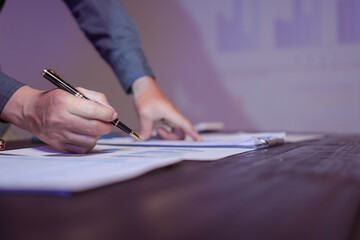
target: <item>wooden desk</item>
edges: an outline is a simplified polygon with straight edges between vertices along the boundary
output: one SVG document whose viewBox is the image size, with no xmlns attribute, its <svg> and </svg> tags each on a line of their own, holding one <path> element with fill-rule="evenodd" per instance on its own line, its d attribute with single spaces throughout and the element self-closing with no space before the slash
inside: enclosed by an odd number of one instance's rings
<svg viewBox="0 0 360 240">
<path fill-rule="evenodd" d="M 135 179 L 82 193 L 66 198 L 46 196 L 0 195 L 0 239 L 52 239 L 80 240 L 85 239 L 217 239 L 299 239 L 304 240 L 317 239 L 360 239 L 360 136 L 331 136 L 326 139 L 286 145 L 247 153 L 214 162 L 183 162 L 167 168 L 157 170 Z"/>
</svg>

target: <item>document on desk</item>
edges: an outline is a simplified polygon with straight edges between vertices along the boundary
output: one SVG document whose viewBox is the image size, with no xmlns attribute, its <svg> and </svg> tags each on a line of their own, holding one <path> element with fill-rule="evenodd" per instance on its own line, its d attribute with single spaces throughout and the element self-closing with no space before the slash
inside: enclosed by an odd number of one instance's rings
<svg viewBox="0 0 360 240">
<path fill-rule="evenodd" d="M 53 150 L 49 147 L 38 147 L 4 151 L 0 152 L 0 191 L 13 191 L 48 192 L 62 194 L 81 191 L 137 177 L 149 171 L 179 162 L 183 160 L 193 160 L 204 161 L 215 160 L 256 149 L 259 140 L 261 144 L 270 143 L 265 140 L 283 138 L 283 133 L 277 134 L 253 134 L 245 136 L 241 134 L 209 135 L 203 136 L 204 141 L 200 143 L 189 141 L 184 142 L 178 141 L 166 141 L 160 140 L 140 144 L 130 141 L 125 137 L 117 137 L 109 139 L 100 140 L 98 145 L 89 154 L 75 154 L 61 153 Z"/>
<path fill-rule="evenodd" d="M 35 158 L 44 157 L 50 157 L 67 158 L 71 157 L 91 159 L 117 159 L 128 158 L 130 159 L 135 158 L 150 159 L 161 157 L 170 157 L 175 156 L 185 160 L 211 161 L 216 160 L 237 154 L 253 150 L 256 148 L 218 148 L 176 147 L 171 147 L 163 146 L 165 147 L 141 146 L 118 146 L 102 144 L 98 144 L 94 149 L 94 150 L 87 154 L 74 154 L 57 152 L 48 147 L 22 148 L 24 149 L 11 150 L 0 152 L 0 159 L 5 153 L 6 156 L 31 157 Z"/>
<path fill-rule="evenodd" d="M 0 157 L 0 190 L 7 191 L 46 192 L 65 195 L 71 192 L 77 192 L 86 190 L 121 181 L 127 180 L 141 175 L 152 170 L 173 164 L 182 160 L 181 155 L 164 154 L 156 157 L 146 158 L 140 156 L 108 158 L 99 158 L 52 156 L 33 157 L 2 155 Z"/>
<path fill-rule="evenodd" d="M 147 146 L 178 147 L 195 147 L 202 148 L 206 147 L 217 148 L 255 148 L 268 147 L 270 146 L 284 143 L 285 132 L 266 133 L 249 133 L 239 132 L 237 133 L 222 133 L 206 134 L 202 134 L 203 141 L 199 142 L 190 140 L 174 141 L 167 141 L 159 139 L 151 139 L 147 141 L 136 141 L 129 137 L 117 137 L 100 139 L 97 144 L 107 144 L 121 146 Z"/>
<path fill-rule="evenodd" d="M 77 155 L 73 154 L 58 153 L 43 147 L 5 151 L 0 154 L 0 191 L 39 192 L 43 192 L 64 195 L 89 189 L 134 178 L 152 170 L 173 164 L 183 160 L 193 158 L 197 160 L 214 160 L 228 156 L 252 150 L 249 148 L 243 150 L 235 149 L 211 149 L 181 148 L 117 147 L 105 145 L 95 147 L 94 151 L 88 154 Z"/>
<path fill-rule="evenodd" d="M 28 148 L 6 151 L 2 152 L 3 154 L 33 157 L 48 156 L 69 157 L 73 156 L 91 158 L 100 158 L 133 157 L 133 156 L 145 158 L 155 158 L 159 156 L 171 155 L 175 155 L 188 160 L 215 160 L 260 148 L 283 143 L 285 133 L 246 133 L 224 134 L 202 134 L 203 142 L 197 142 L 189 140 L 181 141 L 170 141 L 155 139 L 142 142 L 134 141 L 128 137 L 113 136 L 99 140 L 97 145 L 92 152 L 85 155 L 61 153 L 53 150 L 49 147 L 44 147 Z"/>
</svg>

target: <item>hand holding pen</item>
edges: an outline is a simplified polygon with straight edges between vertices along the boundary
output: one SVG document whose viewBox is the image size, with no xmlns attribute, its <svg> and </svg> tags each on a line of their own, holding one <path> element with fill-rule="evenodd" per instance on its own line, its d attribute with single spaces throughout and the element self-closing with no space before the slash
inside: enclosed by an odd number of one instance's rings
<svg viewBox="0 0 360 240">
<path fill-rule="evenodd" d="M 54 71 L 50 69 L 44 69 L 42 73 L 42 76 L 51 82 L 55 85 L 60 89 L 64 90 L 79 98 L 84 99 L 91 100 L 83 94 L 63 79 Z M 117 118 L 109 123 L 119 128 L 132 137 L 137 140 L 141 140 L 137 133 L 136 133 L 124 124 Z"/>
<path fill-rule="evenodd" d="M 89 101 L 75 97 L 63 90 L 59 89 L 48 91 L 43 91 L 32 88 L 28 86 L 22 86 L 14 93 L 5 106 L 1 114 L 1 119 L 10 122 L 16 126 L 24 129 L 30 132 L 39 139 L 52 146 L 58 151 L 62 151 L 78 153 L 86 153 L 93 149 L 97 142 L 99 136 L 107 134 L 111 131 L 112 127 L 109 123 L 117 118 L 117 114 L 112 107 L 109 106 L 107 101 L 103 94 L 78 88 L 79 90 L 95 101 Z"/>
</svg>

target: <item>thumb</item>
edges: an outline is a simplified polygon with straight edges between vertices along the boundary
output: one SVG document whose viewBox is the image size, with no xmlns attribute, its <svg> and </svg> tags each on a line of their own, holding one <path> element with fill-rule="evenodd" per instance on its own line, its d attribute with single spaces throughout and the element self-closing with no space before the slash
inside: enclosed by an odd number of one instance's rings
<svg viewBox="0 0 360 240">
<path fill-rule="evenodd" d="M 152 131 L 153 126 L 153 122 L 152 119 L 144 117 L 143 117 L 141 118 L 140 119 L 140 137 L 144 140 L 146 140 L 150 138 Z"/>
</svg>

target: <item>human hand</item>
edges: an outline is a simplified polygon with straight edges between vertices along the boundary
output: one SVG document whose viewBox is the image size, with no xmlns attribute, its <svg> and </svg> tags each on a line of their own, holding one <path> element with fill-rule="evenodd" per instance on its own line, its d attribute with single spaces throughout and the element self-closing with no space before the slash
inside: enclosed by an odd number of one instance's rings
<svg viewBox="0 0 360 240">
<path fill-rule="evenodd" d="M 202 141 L 201 137 L 193 127 L 189 120 L 182 115 L 162 92 L 151 77 L 145 76 L 136 80 L 132 86 L 134 97 L 135 105 L 140 121 L 140 128 L 141 126 L 140 134 L 141 138 L 145 140 L 150 139 L 153 127 L 155 121 L 160 120 L 172 127 L 172 131 L 170 132 L 161 127 L 156 129 L 158 135 L 164 139 L 173 140 L 184 139 L 187 134 L 195 141 Z"/>
<path fill-rule="evenodd" d="M 108 123 L 116 118 L 117 114 L 108 102 L 103 94 L 80 88 L 77 89 L 93 101 L 78 98 L 62 90 L 58 89 L 50 91 L 41 91 L 33 89 L 27 86 L 18 89 L 9 100 L 5 106 L 0 116 L 4 120 L 10 122 L 18 127 L 23 128 L 31 132 L 37 137 L 46 143 L 54 147 L 58 150 L 79 153 L 86 153 L 93 149 L 99 137 L 110 132 L 112 124 Z"/>
</svg>

